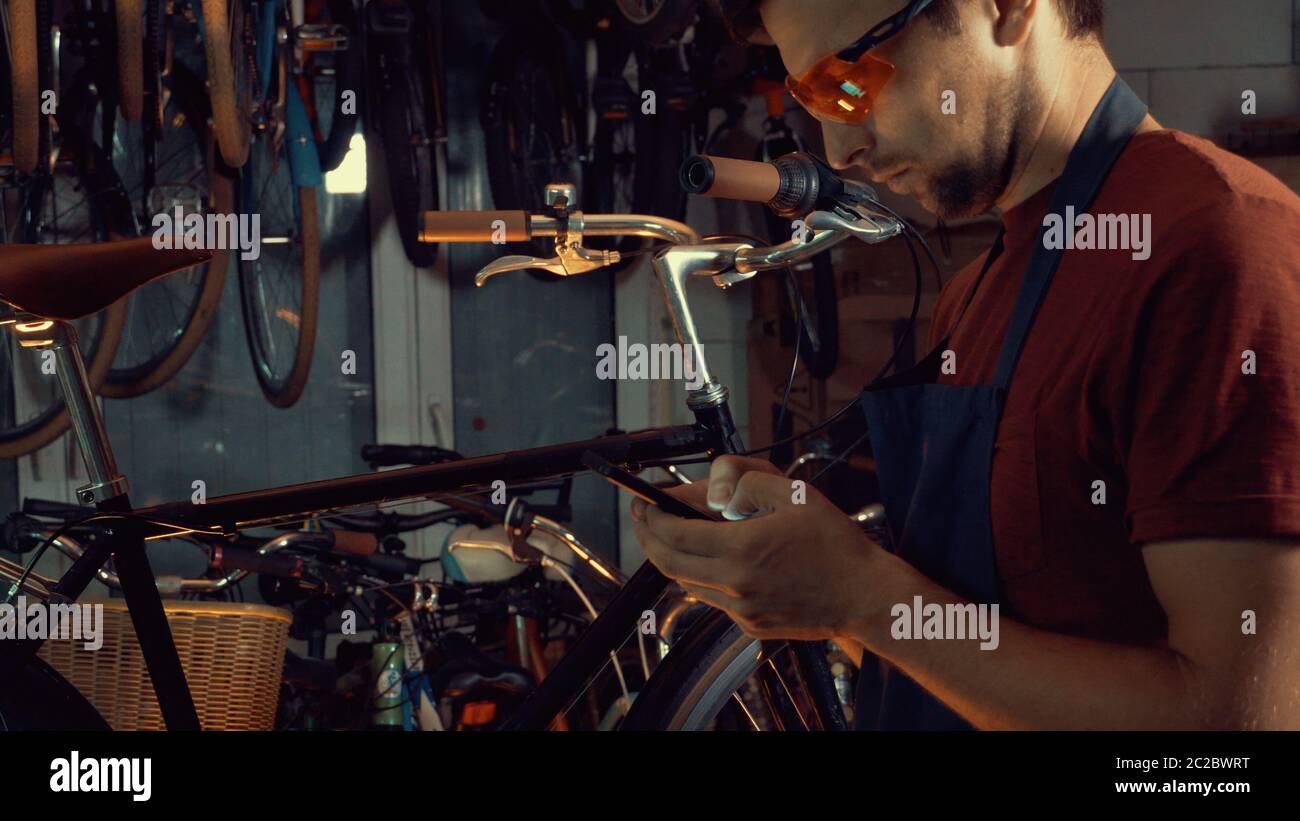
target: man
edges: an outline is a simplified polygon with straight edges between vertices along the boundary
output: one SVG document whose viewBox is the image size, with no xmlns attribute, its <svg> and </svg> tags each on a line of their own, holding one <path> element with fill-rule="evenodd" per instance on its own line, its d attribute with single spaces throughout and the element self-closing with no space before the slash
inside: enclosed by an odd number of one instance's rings
<svg viewBox="0 0 1300 821">
<path fill-rule="evenodd" d="M 724 456 L 713 463 L 708 481 L 678 492 L 742 522 L 685 521 L 635 503 L 636 534 L 650 560 L 702 600 L 726 611 L 750 636 L 831 640 L 864 655 L 858 726 L 1080 729 L 1300 728 L 1300 304 L 1300 199 L 1267 173 L 1197 137 L 1163 129 L 1120 82 L 1101 45 L 1102 0 L 936 0 L 921 11 L 899 0 L 720 0 L 720 10 L 734 30 L 777 44 L 800 99 L 822 121 L 827 159 L 837 169 L 855 168 L 944 218 L 999 210 L 1005 231 L 990 258 L 962 270 L 943 290 L 935 312 L 929 385 L 908 377 L 866 390 L 863 397 L 891 524 L 904 543 L 897 555 L 878 548 L 817 492 L 795 504 L 789 483 L 765 460 Z M 818 105 L 814 66 L 900 11 L 906 24 L 865 53 L 894 68 L 886 83 L 838 102 L 848 112 L 864 98 L 870 110 L 856 123 Z M 912 605 L 999 604 L 996 648 L 978 639 L 916 640 L 904 615 Z"/>
</svg>

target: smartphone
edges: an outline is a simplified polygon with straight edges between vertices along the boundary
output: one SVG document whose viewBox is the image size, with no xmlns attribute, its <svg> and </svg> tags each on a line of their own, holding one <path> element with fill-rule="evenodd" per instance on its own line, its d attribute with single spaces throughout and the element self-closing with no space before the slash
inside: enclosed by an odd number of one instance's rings
<svg viewBox="0 0 1300 821">
<path fill-rule="evenodd" d="M 650 504 L 656 505 L 666 513 L 685 518 L 712 521 L 725 521 L 716 515 L 699 509 L 669 494 L 663 490 L 614 465 L 595 452 L 588 450 L 583 453 L 582 460 L 584 465 L 610 482 Z"/>
</svg>

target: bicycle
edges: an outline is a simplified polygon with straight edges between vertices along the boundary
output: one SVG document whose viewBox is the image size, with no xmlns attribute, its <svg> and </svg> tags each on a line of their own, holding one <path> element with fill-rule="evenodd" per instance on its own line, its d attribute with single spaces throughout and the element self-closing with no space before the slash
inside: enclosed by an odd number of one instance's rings
<svg viewBox="0 0 1300 821">
<path fill-rule="evenodd" d="M 340 649 L 329 687 L 318 684 L 324 668 L 309 660 L 308 688 L 338 712 L 338 684 L 358 665 L 405 666 L 403 677 L 379 688 L 377 676 L 353 674 L 351 709 L 332 725 L 356 726 L 368 717 L 382 729 L 491 729 L 499 725 L 546 674 L 548 649 L 553 642 L 567 642 L 597 614 L 597 607 L 617 591 L 623 577 L 588 550 L 568 528 L 517 496 L 505 508 L 474 497 L 462 497 L 446 510 L 413 516 L 388 512 L 336 521 L 355 532 L 374 533 L 383 550 L 391 549 L 399 534 L 435 524 L 459 522 L 439 556 L 418 563 L 442 562 L 442 580 L 419 577 L 412 560 L 374 553 L 386 563 L 378 571 L 360 564 L 353 570 L 337 560 L 322 572 L 314 564 L 286 579 L 262 575 L 262 596 L 268 603 L 294 605 L 294 629 L 309 638 L 311 659 L 322 659 L 326 618 L 347 606 L 376 634 L 372 656 Z M 588 690 L 583 709 L 556 720 L 556 729 L 595 728 L 620 721 L 649 668 L 649 655 L 642 646 L 640 660 L 612 658 L 609 671 Z M 311 729 L 331 727 L 328 718 L 312 718 L 320 709 L 309 693 L 302 693 Z M 343 574 L 338 583 L 317 583 L 335 570 Z M 369 602 L 358 602 L 356 593 L 373 594 Z M 285 705 L 301 715 L 304 704 Z"/>
<path fill-rule="evenodd" d="M 488 60 L 480 113 L 485 140 L 485 159 L 494 206 L 499 209 L 541 211 L 544 183 L 573 182 L 589 206 L 608 213 L 648 213 L 679 221 L 684 216 L 685 196 L 677 187 L 661 185 L 665 176 L 674 173 L 688 152 L 684 96 L 678 92 L 682 84 L 662 82 L 661 66 L 686 60 L 679 39 L 696 18 L 693 0 L 674 10 L 674 20 L 661 38 L 648 42 L 628 20 L 646 16 L 617 2 L 578 3 L 533 1 L 523 5 L 479 0 L 483 11 L 503 28 Z M 631 253 L 645 243 L 634 236 L 609 241 L 594 239 L 591 247 Z M 546 253 L 544 243 L 511 246 L 518 253 Z M 665 97 L 648 113 L 643 92 Z M 557 278 L 530 271 L 540 280 L 553 282 Z M 662 11 L 649 15 L 664 20 Z"/>
<path fill-rule="evenodd" d="M 142 6 L 139 2 L 116 3 L 119 72 L 116 96 L 96 79 L 96 65 L 104 54 L 86 50 L 82 68 L 75 73 L 67 97 L 76 103 L 76 120 L 65 128 L 86 133 L 82 146 L 104 178 L 105 195 L 114 197 L 113 237 L 139 236 L 153 231 L 157 215 L 173 219 L 178 208 L 182 214 L 231 213 L 236 205 L 231 180 L 218 170 L 208 123 L 211 109 L 201 79 L 174 56 L 193 49 L 194 39 L 178 37 L 182 30 L 198 32 L 192 9 L 162 0 L 150 0 Z M 167 383 L 182 369 L 201 344 L 216 314 L 226 282 L 229 250 L 215 250 L 211 262 L 150 285 L 130 296 L 123 338 L 100 394 L 112 398 L 129 398 L 147 393 Z M 99 29 L 107 28 L 108 11 L 101 5 L 85 4 L 82 16 L 93 20 Z"/>
<path fill-rule="evenodd" d="M 367 0 L 363 11 L 373 106 L 369 108 L 373 130 L 379 134 L 383 147 L 393 214 L 405 254 L 413 266 L 428 267 L 436 263 L 437 245 L 420 241 L 418 214 L 440 208 L 440 183 L 445 171 L 446 132 L 443 118 L 438 13 L 436 6 L 426 1 L 408 3 L 401 0 Z"/>
<path fill-rule="evenodd" d="M 242 529 L 305 520 L 363 506 L 483 492 L 497 481 L 515 485 L 582 472 L 588 451 L 633 469 L 669 464 L 694 455 L 713 456 L 744 451 L 729 409 L 727 388 L 715 379 L 702 353 L 685 286 L 699 276 L 727 288 L 765 271 L 787 267 L 848 239 L 877 243 L 904 234 L 906 227 L 861 184 L 844 181 L 812 157 L 796 155 L 765 164 L 715 158 L 689 162 L 682 179 L 688 190 L 771 201 L 780 212 L 803 215 L 813 234 L 806 242 L 789 241 L 772 246 L 725 239 L 704 243 L 690 226 L 652 216 L 588 214 L 560 207 L 547 216 L 517 212 L 426 212 L 421 235 L 436 241 L 488 242 L 502 225 L 509 240 L 556 237 L 555 258 L 508 257 L 485 266 L 475 280 L 481 285 L 505 272 L 539 265 L 562 276 L 576 276 L 618 261 L 618 252 L 583 249 L 583 236 L 645 235 L 664 241 L 652 261 L 680 342 L 696 351 L 699 387 L 688 391 L 687 404 L 696 422 L 442 463 L 209 498 L 204 505 L 187 501 L 133 508 L 125 476 L 120 475 L 68 320 L 91 313 L 151 280 L 207 256 L 193 251 L 157 251 L 145 240 L 72 247 L 0 246 L 0 292 L 18 313 L 8 324 L 24 343 L 53 352 L 90 480 L 76 498 L 97 511 L 82 522 L 112 522 L 111 537 L 90 547 L 48 590 L 48 596 L 76 599 L 111 553 L 168 729 L 198 729 L 198 722 L 144 548 L 145 540 L 192 533 L 233 540 Z M 649 563 L 638 569 L 524 703 L 508 727 L 543 729 L 583 692 L 585 686 L 638 628 L 643 613 L 656 607 L 670 582 Z M 846 726 L 823 648 L 797 642 L 766 646 L 758 663 L 785 725 L 838 729 Z M 35 726 L 85 713 L 83 699 L 32 656 L 40 641 L 28 640 L 1 646 L 0 713 L 9 725 Z M 626 725 L 678 724 L 732 704 L 732 693 L 697 687 L 680 697 L 686 678 L 656 672 L 628 715 Z M 691 635 L 721 636 L 733 646 L 735 628 L 716 611 L 691 630 Z M 54 719 L 43 711 L 52 701 L 82 703 L 82 710 L 65 709 Z M 100 282 L 86 272 L 108 266 L 128 273 Z M 34 560 L 20 578 L 9 577 L 9 599 L 24 585 Z M 670 715 L 647 715 L 648 704 L 675 704 Z M 567 200 L 574 203 L 573 186 L 558 186 Z M 801 682 L 807 698 L 790 698 Z M 789 662 L 766 664 L 779 653 Z"/>
<path fill-rule="evenodd" d="M 321 266 L 317 192 L 323 181 L 319 151 L 304 96 L 309 92 L 301 56 L 314 47 L 331 50 L 339 40 L 303 27 L 302 7 L 279 0 L 203 0 L 200 15 L 216 139 L 224 164 L 239 171 L 238 202 L 241 215 L 260 218 L 261 253 L 252 260 L 241 254 L 238 263 L 241 306 L 250 356 L 263 394 L 276 407 L 289 408 L 302 396 L 309 374 L 316 340 Z"/>
</svg>

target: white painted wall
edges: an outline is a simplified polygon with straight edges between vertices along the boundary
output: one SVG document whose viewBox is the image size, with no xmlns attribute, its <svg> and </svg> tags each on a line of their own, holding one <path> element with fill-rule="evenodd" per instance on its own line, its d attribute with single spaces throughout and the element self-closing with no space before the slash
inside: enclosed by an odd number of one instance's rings
<svg viewBox="0 0 1300 821">
<path fill-rule="evenodd" d="M 1241 118 L 1242 91 L 1256 91 L 1259 118 L 1300 114 L 1300 0 L 1108 0 L 1105 43 L 1113 62 L 1130 85 L 1150 105 L 1153 115 L 1166 127 L 1208 136 L 1220 136 L 1233 130 Z"/>
</svg>

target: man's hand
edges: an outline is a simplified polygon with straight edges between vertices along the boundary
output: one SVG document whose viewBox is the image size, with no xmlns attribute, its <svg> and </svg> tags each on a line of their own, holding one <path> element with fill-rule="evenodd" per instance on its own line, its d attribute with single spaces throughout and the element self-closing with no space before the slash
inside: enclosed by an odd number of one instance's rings
<svg viewBox="0 0 1300 821">
<path fill-rule="evenodd" d="M 631 505 L 636 535 L 649 561 L 699 599 L 724 611 L 751 637 L 811 640 L 839 636 L 873 589 L 874 558 L 885 553 L 854 526 L 850 519 L 814 488 L 802 488 L 797 502 L 793 483 L 767 462 L 753 458 L 725 456 L 713 461 L 709 480 L 673 489 L 671 493 L 690 503 L 718 510 L 730 521 L 715 523 L 673 517 L 637 499 Z"/>
</svg>

